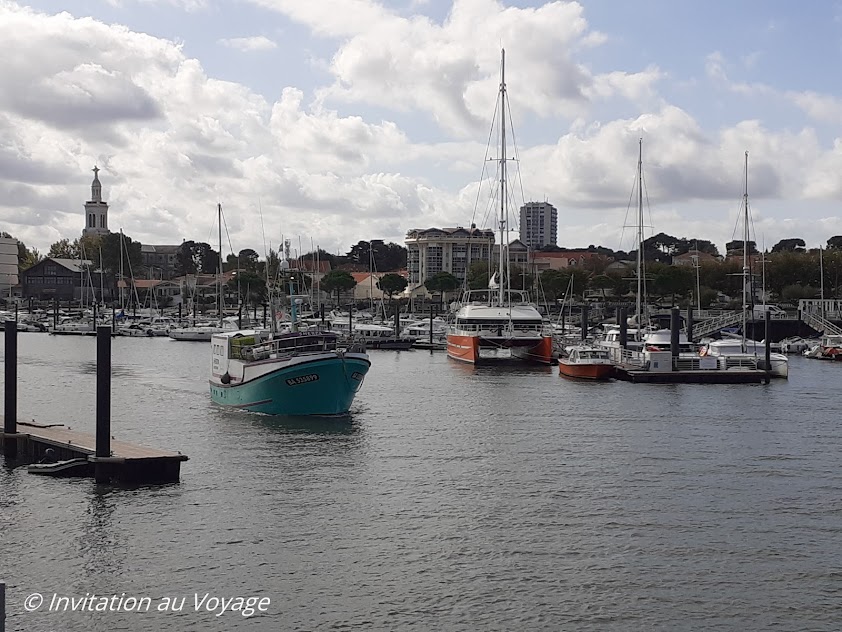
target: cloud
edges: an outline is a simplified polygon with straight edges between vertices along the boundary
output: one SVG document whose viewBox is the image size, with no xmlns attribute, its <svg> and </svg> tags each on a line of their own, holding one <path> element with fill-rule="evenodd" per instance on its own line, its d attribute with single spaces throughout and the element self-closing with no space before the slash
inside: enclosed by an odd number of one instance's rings
<svg viewBox="0 0 842 632">
<path fill-rule="evenodd" d="M 604 77 L 595 75 L 572 57 L 574 49 L 598 46 L 606 40 L 605 35 L 589 30 L 582 6 L 575 2 L 550 2 L 536 8 L 506 7 L 496 0 L 455 0 L 447 17 L 439 24 L 423 16 L 406 17 L 368 0 L 301 2 L 294 0 L 252 0 L 258 5 L 275 10 L 311 29 L 315 35 L 336 39 L 340 45 L 327 66 L 336 81 L 318 93 L 323 102 L 378 104 L 389 103 L 391 107 L 408 112 L 423 112 L 448 133 L 474 137 L 484 126 L 493 106 L 500 73 L 500 48 L 510 47 L 506 68 L 510 86 L 521 86 L 510 93 L 517 112 L 532 112 L 544 117 L 559 115 L 573 118 L 583 113 L 593 98 L 638 98 L 649 91 L 660 75 L 654 68 L 642 73 L 614 73 Z"/>
<path fill-rule="evenodd" d="M 302 86 L 282 86 L 271 101 L 241 83 L 216 79 L 177 43 L 86 18 L 40 13 L 8 3 L 0 3 L 0 39 L 8 44 L 0 73 L 0 215 L 6 230 L 42 250 L 61 237 L 76 237 L 84 224 L 83 204 L 90 196 L 91 166 L 98 163 L 113 226 L 146 243 L 179 243 L 183 238 L 213 242 L 216 202 L 222 202 L 234 249 L 252 247 L 262 253 L 262 234 L 310 237 L 334 253 L 368 237 L 400 241 L 409 227 L 480 223 L 486 214 L 483 199 L 475 210 L 486 135 L 499 80 L 499 41 L 507 43 L 507 77 L 518 118 L 541 118 L 543 144 L 520 146 L 525 197 L 548 199 L 559 207 L 566 245 L 614 244 L 622 228 L 637 164 L 638 139 L 642 136 L 647 192 L 658 230 L 724 242 L 730 236 L 735 203 L 740 202 L 743 153 L 749 149 L 751 194 L 770 241 L 795 230 L 805 238 L 823 231 L 841 197 L 842 144 L 825 146 L 812 128 L 777 129 L 758 117 L 707 130 L 689 111 L 668 102 L 656 90 L 665 75 L 657 66 L 593 73 L 578 58 L 577 51 L 605 40 L 588 27 L 581 5 L 553 1 L 533 10 L 505 7 L 491 0 L 458 0 L 441 24 L 422 16 L 402 17 L 371 1 L 272 1 L 272 7 L 333 41 L 329 84 L 312 100 Z M 825 121 L 833 120 L 836 100 L 817 94 L 775 92 Z M 438 141 L 419 139 L 417 130 L 400 124 L 418 113 L 440 123 Z M 592 106 L 617 99 L 627 106 L 624 117 L 594 118 Z M 727 81 L 724 58 L 709 57 L 709 75 Z M 376 104 L 378 117 L 353 104 Z"/>
<path fill-rule="evenodd" d="M 250 52 L 271 50 L 277 48 L 277 44 L 264 36 L 247 37 L 223 39 L 217 41 L 224 46 L 243 52 Z"/>
</svg>

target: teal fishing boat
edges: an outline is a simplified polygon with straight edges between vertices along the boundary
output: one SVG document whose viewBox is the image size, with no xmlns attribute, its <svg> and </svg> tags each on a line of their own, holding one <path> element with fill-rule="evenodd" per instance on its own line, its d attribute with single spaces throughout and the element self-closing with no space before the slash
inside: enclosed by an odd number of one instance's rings
<svg viewBox="0 0 842 632">
<path fill-rule="evenodd" d="M 362 384 L 371 364 L 363 345 L 354 345 L 344 348 L 338 348 L 336 334 L 329 332 L 296 332 L 276 334 L 254 330 L 216 333 L 211 339 L 212 349 L 210 388 L 211 397 L 216 403 L 244 410 L 279 415 L 342 415 L 348 412 Z"/>
</svg>

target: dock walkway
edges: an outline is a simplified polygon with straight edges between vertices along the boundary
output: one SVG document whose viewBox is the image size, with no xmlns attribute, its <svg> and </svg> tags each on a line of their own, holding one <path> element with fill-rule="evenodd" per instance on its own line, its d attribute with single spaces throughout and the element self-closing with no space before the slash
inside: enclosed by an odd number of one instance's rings
<svg viewBox="0 0 842 632">
<path fill-rule="evenodd" d="M 16 438 L 21 448 L 20 453 L 25 455 L 28 462 L 37 462 L 45 458 L 47 448 L 52 448 L 55 458 L 62 460 L 78 458 L 87 458 L 93 465 L 97 462 L 107 464 L 114 478 L 126 482 L 158 482 L 177 481 L 179 477 L 180 463 L 188 460 L 187 455 L 139 445 L 124 441 L 110 440 L 110 457 L 96 457 L 96 435 L 70 429 L 62 425 L 44 425 L 28 422 L 18 422 L 18 432 L 14 434 L 2 433 L 4 438 Z"/>
</svg>

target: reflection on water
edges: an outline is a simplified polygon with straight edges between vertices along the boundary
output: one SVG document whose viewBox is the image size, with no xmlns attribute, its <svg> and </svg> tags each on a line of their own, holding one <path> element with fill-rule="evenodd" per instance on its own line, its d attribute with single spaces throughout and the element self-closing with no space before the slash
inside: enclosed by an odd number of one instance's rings
<svg viewBox="0 0 842 632">
<path fill-rule="evenodd" d="M 835 629 L 838 623 L 838 568 L 842 567 L 839 452 L 842 447 L 842 405 L 833 386 L 842 378 L 842 366 L 792 358 L 790 380 L 763 385 L 655 385 L 564 380 L 554 366 L 472 366 L 449 360 L 443 353 L 372 353 L 372 367 L 348 418 L 273 417 L 215 406 L 207 393 L 208 347 L 153 338 L 114 340 L 113 433 L 122 438 L 189 454 L 179 485 L 128 488 L 30 476 L 21 468 L 0 467 L 0 506 L 5 524 L 0 566 L 9 585 L 12 630 L 141 630 L 129 615 L 23 613 L 20 599 L 33 591 L 188 596 L 197 591 L 229 595 L 266 594 L 272 598 L 271 612 L 259 618 L 148 614 L 142 629 L 207 630 L 353 629 L 532 630 L 692 630 Z M 32 336 L 20 362 L 19 417 L 93 428 L 95 340 Z"/>
</svg>

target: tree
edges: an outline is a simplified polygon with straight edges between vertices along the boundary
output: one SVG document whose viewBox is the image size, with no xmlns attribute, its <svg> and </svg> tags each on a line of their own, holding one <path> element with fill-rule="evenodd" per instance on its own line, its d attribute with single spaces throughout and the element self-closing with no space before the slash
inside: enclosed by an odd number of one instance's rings
<svg viewBox="0 0 842 632">
<path fill-rule="evenodd" d="M 842 235 L 830 237 L 827 241 L 827 249 L 842 249 Z"/>
<path fill-rule="evenodd" d="M 528 290 L 532 288 L 534 283 L 534 275 L 527 273 L 518 266 L 512 264 L 510 272 L 510 281 L 511 289 L 524 290 Z"/>
<path fill-rule="evenodd" d="M 665 296 L 669 295 L 671 299 L 671 304 L 675 304 L 676 295 L 683 297 L 695 286 L 693 270 L 686 266 L 682 266 L 664 265 L 655 267 L 649 271 L 653 274 L 653 280 L 652 285 L 655 293 Z"/>
<path fill-rule="evenodd" d="M 390 273 L 384 275 L 377 283 L 377 287 L 388 296 L 391 310 L 393 296 L 402 292 L 406 289 L 408 282 L 406 278 L 401 275 L 394 273 Z"/>
<path fill-rule="evenodd" d="M 460 285 L 459 281 L 453 274 L 446 272 L 439 272 L 434 275 L 425 281 L 424 284 L 425 288 L 431 293 L 439 292 L 442 296 L 447 293 L 456 290 Z"/>
<path fill-rule="evenodd" d="M 227 285 L 228 289 L 238 294 L 241 303 L 248 305 L 260 305 L 265 302 L 267 295 L 267 288 L 265 279 L 255 272 L 247 270 L 240 270 L 237 275 L 228 281 Z"/>
<path fill-rule="evenodd" d="M 176 257 L 176 271 L 178 275 L 197 274 L 212 274 L 216 273 L 219 267 L 219 254 L 206 243 L 202 242 L 194 242 L 189 240 L 182 243 L 177 252 Z"/>
<path fill-rule="evenodd" d="M 257 271 L 259 260 L 259 255 L 254 249 L 247 248 L 240 251 L 238 255 L 240 270 L 247 270 L 253 272 Z"/>
<path fill-rule="evenodd" d="M 806 252 L 806 245 L 804 240 L 799 238 L 791 238 L 789 239 L 784 239 L 778 242 L 771 250 L 772 253 L 783 252 Z"/>
<path fill-rule="evenodd" d="M 340 293 L 344 291 L 348 291 L 352 289 L 358 284 L 350 273 L 344 270 L 332 270 L 321 279 L 321 289 L 329 294 L 335 291 L 338 305 L 340 300 Z"/>
<path fill-rule="evenodd" d="M 46 257 L 55 258 L 76 259 L 80 259 L 79 245 L 78 240 L 71 242 L 66 237 L 52 244 L 51 245 Z"/>
<path fill-rule="evenodd" d="M 94 267 L 100 267 L 104 272 L 114 275 L 122 272 L 125 277 L 138 273 L 142 264 L 141 245 L 139 241 L 135 241 L 129 236 L 119 233 L 108 233 L 100 237 L 99 249 L 92 253 L 84 252 L 84 257 L 94 262 Z M 97 261 L 101 252 L 101 260 Z"/>
<path fill-rule="evenodd" d="M 36 248 L 30 249 L 22 242 L 7 232 L 4 231 L 0 233 L 0 237 L 17 240 L 18 249 L 18 264 L 21 271 L 25 270 L 39 262 L 43 258 Z"/>
<path fill-rule="evenodd" d="M 384 271 L 397 270 L 406 266 L 407 254 L 406 248 L 394 243 L 385 244 L 382 240 L 360 241 L 352 247 L 347 256 L 350 261 L 368 269 L 373 263 L 374 271 Z"/>
<path fill-rule="evenodd" d="M 729 254 L 743 253 L 743 247 L 744 243 L 743 240 L 734 240 L 726 243 L 726 252 Z M 755 241 L 750 240 L 747 242 L 748 246 L 748 254 L 758 254 Z"/>
<path fill-rule="evenodd" d="M 467 272 L 466 279 L 468 289 L 473 290 L 485 289 L 488 287 L 489 279 L 489 267 L 487 261 L 475 261 L 470 266 Z"/>
</svg>

